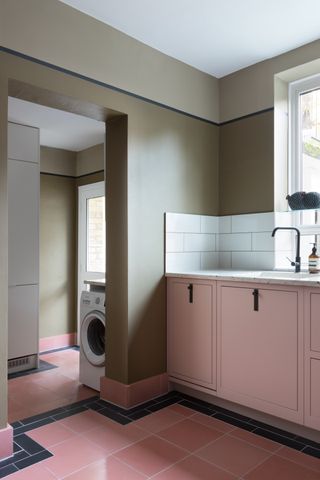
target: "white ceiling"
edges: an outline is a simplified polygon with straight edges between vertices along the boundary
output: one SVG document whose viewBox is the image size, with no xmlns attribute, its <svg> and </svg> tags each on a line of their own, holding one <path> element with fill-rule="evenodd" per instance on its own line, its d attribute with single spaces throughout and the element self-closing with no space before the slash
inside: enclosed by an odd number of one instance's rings
<svg viewBox="0 0 320 480">
<path fill-rule="evenodd" d="M 8 119 L 13 122 L 40 128 L 40 145 L 45 146 L 64 149 L 72 151 L 79 151 L 104 142 L 105 134 L 105 124 L 101 122 L 79 115 L 36 104 L 15 98 L 9 97 L 8 104 Z"/>
<path fill-rule="evenodd" d="M 95 0 L 59 0 L 99 20 L 164 53 L 217 77 L 222 77 L 232 72 L 303 45 L 319 38 L 320 34 L 320 0 L 242 0 Z"/>
</svg>

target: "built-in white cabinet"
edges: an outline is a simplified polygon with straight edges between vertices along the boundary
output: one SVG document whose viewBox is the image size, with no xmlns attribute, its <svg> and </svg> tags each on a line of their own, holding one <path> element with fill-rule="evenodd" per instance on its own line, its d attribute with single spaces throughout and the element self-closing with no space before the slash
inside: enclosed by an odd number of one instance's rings
<svg viewBox="0 0 320 480">
<path fill-rule="evenodd" d="M 38 317 L 38 309 L 39 285 L 25 285 L 23 286 L 9 287 L 8 306 L 9 311 L 8 332 L 8 343 L 9 359 L 32 355 L 38 352 L 38 322 L 36 321 Z"/>
<path fill-rule="evenodd" d="M 39 174 L 39 164 L 18 161 L 9 159 L 8 166 L 8 199 L 9 253 L 9 286 L 17 285 L 34 284 L 39 283 Z"/>
<path fill-rule="evenodd" d="M 8 316 L 8 356 L 9 360 L 31 355 L 37 359 L 39 338 L 38 332 L 39 302 L 39 212 L 40 182 L 39 159 L 40 154 L 39 135 L 39 130 L 32 127 L 9 123 L 8 128 L 8 262 L 8 279 L 9 293 Z M 33 366 L 36 364 L 33 358 Z"/>
<path fill-rule="evenodd" d="M 170 378 L 214 390 L 216 386 L 216 293 L 215 283 L 208 282 L 170 278 L 168 282 L 168 373 Z"/>
<path fill-rule="evenodd" d="M 32 127 L 9 122 L 8 127 L 8 159 L 19 160 L 25 162 L 30 162 L 39 164 L 40 162 L 39 133 L 39 129 Z"/>
</svg>

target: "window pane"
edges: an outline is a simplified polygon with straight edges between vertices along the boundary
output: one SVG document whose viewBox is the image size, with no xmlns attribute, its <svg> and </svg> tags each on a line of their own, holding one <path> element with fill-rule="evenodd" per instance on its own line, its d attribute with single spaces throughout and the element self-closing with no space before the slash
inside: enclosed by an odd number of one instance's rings
<svg viewBox="0 0 320 480">
<path fill-rule="evenodd" d="M 87 200 L 87 272 L 98 272 L 105 273 L 105 255 L 106 251 L 105 236 L 106 235 L 105 228 L 105 196 L 100 196 L 102 197 L 91 198 Z"/>
<path fill-rule="evenodd" d="M 317 89 L 310 92 L 300 95 L 301 101 L 301 116 L 300 120 L 301 122 L 302 148 L 302 157 L 301 186 L 303 191 L 320 191 L 320 89 Z"/>
</svg>

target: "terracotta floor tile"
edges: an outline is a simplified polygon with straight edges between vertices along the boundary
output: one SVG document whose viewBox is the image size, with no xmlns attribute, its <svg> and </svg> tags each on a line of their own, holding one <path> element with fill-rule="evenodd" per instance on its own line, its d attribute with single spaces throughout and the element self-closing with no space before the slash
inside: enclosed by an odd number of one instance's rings
<svg viewBox="0 0 320 480">
<path fill-rule="evenodd" d="M 76 433 L 81 433 L 89 431 L 89 430 L 94 429 L 111 422 L 108 418 L 103 416 L 96 412 L 91 410 L 89 410 L 66 418 L 60 421 L 60 424 Z"/>
<path fill-rule="evenodd" d="M 271 452 L 275 452 L 283 447 L 278 443 L 265 438 L 255 434 L 239 428 L 235 428 L 230 434 L 233 437 L 235 437 L 245 441 L 253 445 Z"/>
<path fill-rule="evenodd" d="M 271 454 L 259 448 L 253 446 L 241 440 L 226 435 L 197 452 L 197 456 L 214 464 L 234 474 L 239 476 L 243 475 L 269 457 Z"/>
<path fill-rule="evenodd" d="M 17 480 L 56 480 L 56 477 L 51 473 L 43 466 L 41 464 L 37 464 L 32 466 L 31 466 L 17 472 L 9 476 L 8 479 Z"/>
<path fill-rule="evenodd" d="M 278 456 L 285 458 L 303 466 L 311 469 L 314 470 L 320 474 L 320 464 L 320 459 L 311 456 L 295 450 L 284 446 L 277 453 Z"/>
<path fill-rule="evenodd" d="M 192 418 L 192 420 L 200 423 L 208 427 L 214 428 L 214 429 L 224 433 L 227 433 L 232 431 L 236 429 L 236 427 L 220 420 L 201 413 L 196 413 Z"/>
<path fill-rule="evenodd" d="M 102 461 L 93 464 L 89 466 L 84 468 L 77 472 L 67 477 L 68 480 L 143 480 L 148 478 L 142 474 L 137 472 L 130 467 L 124 464 L 114 457 L 111 456 L 106 459 Z"/>
<path fill-rule="evenodd" d="M 76 435 L 75 433 L 60 423 L 62 422 L 55 422 L 50 424 L 49 424 L 30 431 L 28 432 L 28 436 L 30 437 L 44 447 L 48 448 L 64 441 Z"/>
<path fill-rule="evenodd" d="M 244 479 L 249 480 L 319 480 L 319 473 L 311 470 L 292 462 L 282 458 L 276 455 L 274 455 L 264 462 L 262 464 L 246 475 L 245 474 Z"/>
<path fill-rule="evenodd" d="M 78 436 L 72 438 L 61 443 L 60 444 L 50 448 L 50 450 L 54 456 L 41 463 L 59 478 L 61 478 L 78 470 L 88 465 L 106 457 L 106 452 L 87 440 Z"/>
<path fill-rule="evenodd" d="M 151 436 L 143 440 L 116 453 L 115 456 L 136 470 L 148 476 L 154 475 L 164 469 L 169 467 L 189 454 L 187 452 L 155 436 Z"/>
<path fill-rule="evenodd" d="M 225 434 L 196 422 L 193 422 L 192 419 L 186 419 L 159 432 L 158 435 L 184 449 L 193 452 L 215 440 Z"/>
<path fill-rule="evenodd" d="M 166 410 L 161 410 L 151 414 L 141 419 L 136 421 L 136 425 L 150 432 L 155 433 L 168 427 L 186 418 L 175 412 L 170 411 Z"/>
<path fill-rule="evenodd" d="M 217 467 L 194 456 L 189 456 L 189 457 L 176 464 L 163 472 L 158 474 L 154 477 L 154 480 L 234 480 L 238 477 L 224 471 Z"/>
<path fill-rule="evenodd" d="M 97 445 L 108 453 L 115 452 L 136 442 L 140 441 L 150 435 L 148 432 L 137 427 L 133 424 L 123 426 L 113 422 L 109 422 L 102 426 L 89 431 L 83 434 L 84 437 Z"/>
</svg>

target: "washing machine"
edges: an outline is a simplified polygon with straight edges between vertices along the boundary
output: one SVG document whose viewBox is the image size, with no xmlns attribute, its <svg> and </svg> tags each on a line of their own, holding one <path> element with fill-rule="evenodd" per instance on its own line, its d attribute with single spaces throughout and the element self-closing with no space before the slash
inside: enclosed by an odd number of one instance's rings
<svg viewBox="0 0 320 480">
<path fill-rule="evenodd" d="M 106 362 L 105 350 L 105 292 L 100 292 L 85 291 L 81 293 L 80 310 L 80 364 L 79 379 L 81 383 L 94 389 L 100 392 L 100 378 L 105 375 L 105 360 Z"/>
</svg>

